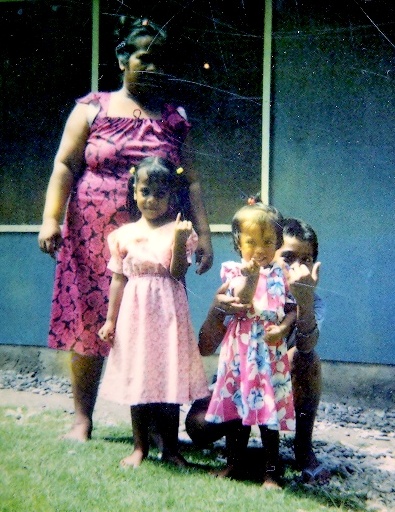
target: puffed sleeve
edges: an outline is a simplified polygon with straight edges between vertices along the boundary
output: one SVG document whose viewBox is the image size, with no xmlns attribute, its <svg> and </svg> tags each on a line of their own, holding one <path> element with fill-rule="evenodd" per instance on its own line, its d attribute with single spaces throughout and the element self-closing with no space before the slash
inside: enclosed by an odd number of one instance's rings
<svg viewBox="0 0 395 512">
<path fill-rule="evenodd" d="M 185 111 L 181 106 L 177 108 L 173 105 L 169 104 L 165 104 L 162 114 L 162 118 L 166 125 L 179 140 L 184 141 L 187 135 L 191 128 L 191 124 L 188 122 Z"/>
<path fill-rule="evenodd" d="M 233 261 L 229 261 L 222 263 L 220 273 L 220 275 L 222 282 L 229 282 L 233 280 L 234 278 L 242 276 L 241 275 L 241 264 Z"/>
<path fill-rule="evenodd" d="M 110 251 L 110 259 L 108 264 L 108 268 L 113 272 L 119 274 L 123 274 L 123 260 L 124 254 L 120 247 L 119 240 L 119 228 L 110 233 L 107 240 Z"/>
<path fill-rule="evenodd" d="M 187 260 L 190 265 L 192 262 L 192 256 L 195 252 L 198 244 L 198 236 L 197 234 L 193 229 L 192 232 L 189 236 L 186 243 L 186 250 Z"/>
</svg>

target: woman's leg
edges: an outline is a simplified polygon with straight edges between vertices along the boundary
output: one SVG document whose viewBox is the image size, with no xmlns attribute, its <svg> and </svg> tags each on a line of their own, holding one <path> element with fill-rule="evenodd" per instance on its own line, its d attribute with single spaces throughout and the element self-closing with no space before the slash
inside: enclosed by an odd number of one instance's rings
<svg viewBox="0 0 395 512">
<path fill-rule="evenodd" d="M 223 423 L 213 423 L 205 421 L 205 417 L 211 398 L 211 396 L 205 398 L 196 400 L 193 403 L 187 415 L 185 422 L 186 431 L 193 442 L 200 447 L 204 447 L 220 439 L 228 433 L 228 428 L 229 422 Z"/>
<path fill-rule="evenodd" d="M 279 473 L 279 431 L 269 429 L 265 426 L 259 426 L 261 434 L 262 443 L 265 456 L 265 468 L 263 486 L 267 488 L 280 488 L 278 481 Z"/>
<path fill-rule="evenodd" d="M 92 417 L 95 404 L 103 366 L 104 358 L 100 356 L 86 356 L 71 352 L 71 381 L 75 411 L 75 420 L 70 432 L 62 438 L 84 442 L 91 438 L 92 426 Z"/>
<path fill-rule="evenodd" d="M 149 450 L 149 427 L 151 420 L 152 412 L 152 408 L 151 404 L 144 404 L 142 405 L 131 406 L 132 426 L 134 449 L 131 455 L 121 460 L 121 466 L 126 467 L 130 466 L 136 468 L 140 466 L 144 458 L 147 457 Z"/>
</svg>

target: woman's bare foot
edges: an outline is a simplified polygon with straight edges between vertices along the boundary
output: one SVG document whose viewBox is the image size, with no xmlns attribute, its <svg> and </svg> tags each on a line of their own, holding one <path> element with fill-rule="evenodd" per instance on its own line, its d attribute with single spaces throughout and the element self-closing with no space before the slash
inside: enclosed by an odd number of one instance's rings
<svg viewBox="0 0 395 512">
<path fill-rule="evenodd" d="M 126 457 L 120 461 L 120 466 L 124 468 L 133 467 L 133 468 L 137 468 L 139 467 L 146 456 L 142 449 L 135 449 L 131 455 L 127 457 Z"/>
<path fill-rule="evenodd" d="M 189 466 L 188 462 L 185 459 L 180 453 L 166 453 L 166 451 L 163 451 L 161 459 L 162 461 L 167 463 L 172 464 L 180 468 L 185 468 Z"/>
<path fill-rule="evenodd" d="M 328 484 L 331 478 L 331 474 L 330 471 L 320 464 L 313 451 L 311 450 L 305 458 L 300 464 L 302 472 L 301 476 L 304 483 L 313 484 L 323 485 Z"/>
<path fill-rule="evenodd" d="M 70 440 L 80 442 L 85 442 L 91 439 L 92 427 L 92 422 L 88 420 L 81 422 L 75 423 L 67 434 L 65 434 L 60 438 L 63 440 Z"/>
</svg>

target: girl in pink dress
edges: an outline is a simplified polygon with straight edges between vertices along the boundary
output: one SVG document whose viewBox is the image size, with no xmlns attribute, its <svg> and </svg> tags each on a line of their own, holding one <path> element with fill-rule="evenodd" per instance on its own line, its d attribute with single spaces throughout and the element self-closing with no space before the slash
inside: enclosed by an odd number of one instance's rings
<svg viewBox="0 0 395 512">
<path fill-rule="evenodd" d="M 158 157 L 150 157 L 143 160 L 134 172 L 129 194 L 134 198 L 141 215 L 140 220 L 125 225 L 112 232 L 108 238 L 111 256 L 108 268 L 113 272 L 106 320 L 99 332 L 101 340 L 112 345 L 100 392 L 101 396 L 118 403 L 131 405 L 134 448 L 133 454 L 122 460 L 121 465 L 138 467 L 149 452 L 149 428 L 153 419 L 160 428 L 163 441 L 162 460 L 181 465 L 187 464 L 178 451 L 179 405 L 209 395 L 204 370 L 190 319 L 187 298 L 183 281 L 197 243 L 197 236 L 190 221 L 181 220 L 177 203 L 177 182 L 182 169 L 176 170 L 170 162 Z M 129 206 L 133 209 L 133 200 L 129 200 Z"/>
<path fill-rule="evenodd" d="M 223 341 L 219 358 L 217 380 L 206 416 L 207 421 L 218 423 L 241 419 L 242 426 L 233 442 L 227 439 L 228 455 L 228 464 L 220 476 L 228 476 L 236 470 L 252 425 L 259 425 L 266 458 L 264 486 L 277 486 L 276 471 L 279 448 L 279 431 L 292 431 L 294 427 L 294 413 L 289 363 L 284 338 L 295 320 L 296 308 L 280 266 L 273 262 L 275 252 L 282 244 L 281 216 L 275 208 L 258 203 L 240 208 L 232 220 L 232 230 L 235 248 L 242 257 L 242 262 L 227 262 L 222 265 L 221 274 L 222 279 L 229 282 L 229 291 L 240 299 L 241 303 L 252 304 L 246 315 L 234 315 L 230 321 Z"/>
</svg>

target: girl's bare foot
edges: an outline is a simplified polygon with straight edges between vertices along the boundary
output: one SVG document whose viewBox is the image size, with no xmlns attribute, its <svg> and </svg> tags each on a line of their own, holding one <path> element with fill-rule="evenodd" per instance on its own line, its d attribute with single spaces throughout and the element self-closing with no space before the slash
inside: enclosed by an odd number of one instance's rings
<svg viewBox="0 0 395 512">
<path fill-rule="evenodd" d="M 120 466 L 124 468 L 132 467 L 134 468 L 138 468 L 141 464 L 145 457 L 143 450 L 137 449 L 136 448 L 130 456 L 126 457 L 120 461 Z"/>
<path fill-rule="evenodd" d="M 275 480 L 270 476 L 265 476 L 262 486 L 264 489 L 271 490 L 281 490 L 281 487 L 277 481 Z"/>
<path fill-rule="evenodd" d="M 70 440 L 80 442 L 85 442 L 91 439 L 92 427 L 92 422 L 87 420 L 87 421 L 75 423 L 74 424 L 69 432 L 61 437 L 62 440 Z"/>
<path fill-rule="evenodd" d="M 233 465 L 228 465 L 223 469 L 218 471 L 216 470 L 215 470 L 209 473 L 215 477 L 218 478 L 232 478 L 234 474 L 235 469 Z"/>
</svg>

